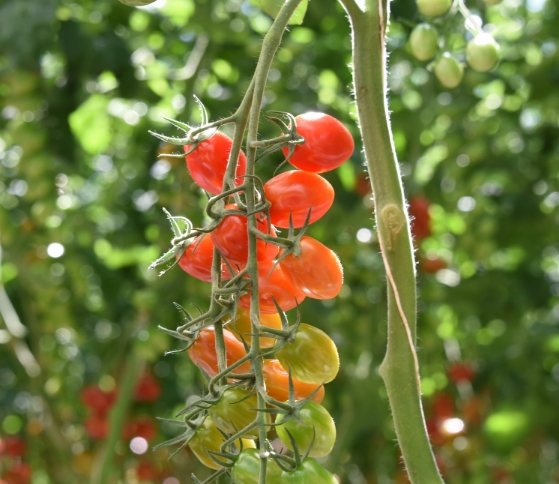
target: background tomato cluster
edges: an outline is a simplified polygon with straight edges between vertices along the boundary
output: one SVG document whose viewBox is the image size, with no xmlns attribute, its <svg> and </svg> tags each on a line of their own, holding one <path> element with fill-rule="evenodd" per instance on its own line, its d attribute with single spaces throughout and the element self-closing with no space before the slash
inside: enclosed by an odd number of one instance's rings
<svg viewBox="0 0 559 484">
<path fill-rule="evenodd" d="M 138 361 L 137 380 L 145 367 L 161 384 L 161 396 L 153 402 L 130 402 L 128 416 L 170 416 L 203 391 L 203 382 L 186 355 L 162 356 L 179 345 L 157 329 L 157 325 L 173 328 L 180 320 L 171 303 L 206 305 L 207 286 L 176 269 L 160 279 L 145 268 L 168 247 L 169 233 L 162 206 L 202 223 L 199 191 L 184 168 L 184 159 L 156 157 L 173 149 L 147 135 L 148 128 L 175 135 L 160 115 L 196 122 L 191 93 L 200 96 L 213 119 L 233 112 L 246 88 L 269 19 L 250 3 L 237 0 L 168 0 L 155 9 L 132 9 L 112 0 L 6 0 L 0 7 L 0 228 L 2 274 L 0 338 L 0 473 L 5 481 L 14 466 L 29 467 L 33 484 L 90 482 L 79 463 L 99 457 L 107 441 L 91 439 L 83 425 L 90 414 L 79 396 L 91 384 L 108 391 L 121 388 L 128 362 Z M 558 481 L 559 323 L 559 194 L 557 0 L 508 0 L 489 8 L 480 2 L 467 2 L 474 13 L 486 19 L 502 49 L 499 67 L 486 74 L 467 69 L 459 88 L 443 89 L 428 68 L 411 55 L 406 39 L 419 18 L 412 1 L 398 0 L 392 4 L 393 19 L 389 39 L 392 125 L 407 195 L 427 201 L 417 240 L 419 264 L 419 353 L 425 409 L 438 460 L 449 483 L 549 483 Z M 300 113 L 315 109 L 332 114 L 352 128 L 357 148 L 351 161 L 325 175 L 337 194 L 329 213 L 310 227 L 308 232 L 339 254 L 345 268 L 345 285 L 336 300 L 304 302 L 302 319 L 330 333 L 339 349 L 342 368 L 323 402 L 337 422 L 338 441 L 324 465 L 348 484 L 404 482 L 385 392 L 376 370 L 382 359 L 385 342 L 385 280 L 371 218 L 371 207 L 350 94 L 350 37 L 343 11 L 332 1 L 310 2 L 304 25 L 289 29 L 270 74 L 266 98 L 267 108 Z M 167 463 L 168 451 L 136 453 L 124 438 L 116 446 L 120 482 L 135 482 L 145 460 L 159 469 L 152 482 L 188 483 L 190 472 L 206 475 L 187 450 Z M 467 40 L 459 20 L 444 34 L 459 56 Z M 25 454 L 10 456 L 5 443 L 16 437 L 25 441 Z M 159 423 L 153 444 L 174 436 L 177 429 Z M 276 129 L 263 122 L 261 137 L 272 136 Z M 276 166 L 261 166 L 270 178 Z"/>
</svg>

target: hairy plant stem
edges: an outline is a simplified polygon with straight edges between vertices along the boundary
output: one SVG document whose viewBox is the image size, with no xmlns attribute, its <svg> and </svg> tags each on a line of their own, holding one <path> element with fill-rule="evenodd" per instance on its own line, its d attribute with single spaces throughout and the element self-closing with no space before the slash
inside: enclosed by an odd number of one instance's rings
<svg viewBox="0 0 559 484">
<path fill-rule="evenodd" d="M 382 255 L 388 280 L 388 333 L 387 352 L 380 368 L 380 373 L 385 383 L 394 420 L 397 437 L 409 477 L 413 484 L 434 484 L 443 482 L 437 468 L 428 438 L 422 410 L 416 347 L 416 293 L 415 266 L 409 222 L 389 120 L 387 104 L 385 35 L 389 13 L 387 0 L 367 0 L 362 8 L 353 0 L 339 0 L 349 14 L 353 35 L 353 72 L 355 96 L 367 164 L 373 190 L 377 227 Z"/>
</svg>

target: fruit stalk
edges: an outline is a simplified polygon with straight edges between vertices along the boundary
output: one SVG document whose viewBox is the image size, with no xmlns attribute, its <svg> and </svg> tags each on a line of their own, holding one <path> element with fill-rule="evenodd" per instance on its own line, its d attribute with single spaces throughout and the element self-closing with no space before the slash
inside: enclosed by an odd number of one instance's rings
<svg viewBox="0 0 559 484">
<path fill-rule="evenodd" d="M 339 0 L 349 15 L 353 36 L 353 80 L 360 127 L 373 193 L 379 241 L 388 281 L 388 333 L 387 352 L 379 371 L 386 385 L 398 440 L 409 477 L 413 484 L 434 484 L 443 482 L 436 465 L 428 437 L 422 409 L 416 348 L 416 292 L 415 265 L 409 219 L 405 205 L 403 190 L 389 120 L 387 101 L 385 36 L 389 14 L 389 2 L 385 0 L 367 0 L 362 8 L 353 0 Z"/>
</svg>

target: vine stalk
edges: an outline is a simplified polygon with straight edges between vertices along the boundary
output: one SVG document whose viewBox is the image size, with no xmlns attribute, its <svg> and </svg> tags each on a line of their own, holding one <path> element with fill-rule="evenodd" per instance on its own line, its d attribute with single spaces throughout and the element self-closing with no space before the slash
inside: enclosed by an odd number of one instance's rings
<svg viewBox="0 0 559 484">
<path fill-rule="evenodd" d="M 432 452 L 423 416 L 417 355 L 415 346 L 416 336 L 416 288 L 415 265 L 409 220 L 390 126 L 387 102 L 385 37 L 389 15 L 389 0 L 367 0 L 358 4 L 355 0 L 339 0 L 349 15 L 352 31 L 354 89 L 360 127 L 374 199 L 377 227 L 381 251 L 388 280 L 388 337 L 386 354 L 380 368 L 380 373 L 385 383 L 392 412 L 397 436 L 408 475 L 413 484 L 430 484 L 443 483 Z"/>
</svg>

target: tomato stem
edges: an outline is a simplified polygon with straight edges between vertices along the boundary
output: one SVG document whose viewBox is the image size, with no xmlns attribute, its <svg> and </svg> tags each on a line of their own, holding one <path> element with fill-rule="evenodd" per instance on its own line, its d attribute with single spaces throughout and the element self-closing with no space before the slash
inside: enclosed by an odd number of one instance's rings
<svg viewBox="0 0 559 484">
<path fill-rule="evenodd" d="M 353 67 L 354 89 L 365 155 L 374 197 L 377 227 L 382 255 L 388 279 L 388 333 L 387 352 L 379 371 L 386 385 L 398 440 L 409 477 L 413 484 L 434 484 L 443 482 L 436 465 L 427 433 L 422 409 L 416 349 L 416 291 L 415 266 L 409 221 L 389 120 L 387 103 L 385 35 L 389 13 L 389 2 L 385 0 L 367 0 L 363 9 L 353 0 L 339 0 L 349 14 L 353 35 Z"/>
</svg>

